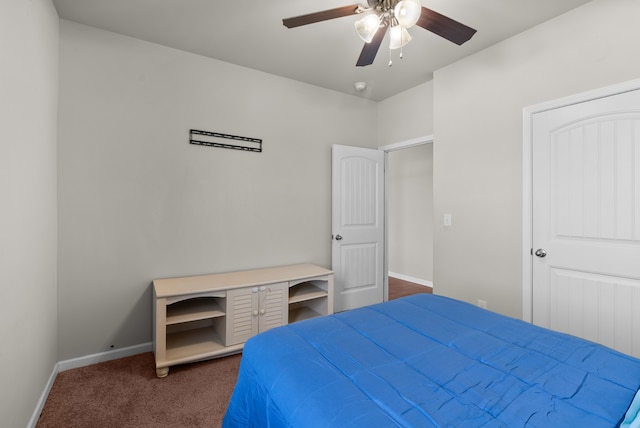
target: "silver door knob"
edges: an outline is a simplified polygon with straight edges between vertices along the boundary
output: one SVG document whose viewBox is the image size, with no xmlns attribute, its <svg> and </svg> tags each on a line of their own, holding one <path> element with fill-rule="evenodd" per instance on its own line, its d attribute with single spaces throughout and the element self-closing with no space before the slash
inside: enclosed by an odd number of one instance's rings
<svg viewBox="0 0 640 428">
<path fill-rule="evenodd" d="M 535 252 L 535 254 L 537 257 L 544 258 L 547 254 L 546 250 L 542 249 L 537 249 Z"/>
<path fill-rule="evenodd" d="M 338 241 L 343 239 L 344 238 L 340 235 L 336 235 L 335 237 L 336 241 L 337 239 Z"/>
</svg>

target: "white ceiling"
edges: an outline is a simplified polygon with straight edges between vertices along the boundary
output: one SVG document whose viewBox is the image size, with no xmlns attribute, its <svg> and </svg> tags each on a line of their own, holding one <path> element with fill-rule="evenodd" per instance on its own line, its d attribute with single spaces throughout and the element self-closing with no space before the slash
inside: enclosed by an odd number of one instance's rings
<svg viewBox="0 0 640 428">
<path fill-rule="evenodd" d="M 433 71 L 588 2 L 590 0 L 421 0 L 423 5 L 478 30 L 473 38 L 460 47 L 419 27 L 410 30 L 413 39 L 404 49 L 404 59 L 399 59 L 397 50 L 392 52 L 393 67 L 389 67 L 388 40 L 384 41 L 373 64 L 366 67 L 354 66 L 364 44 L 355 33 L 353 24 L 357 17 L 349 16 L 291 29 L 282 26 L 281 19 L 357 3 L 366 4 L 366 0 L 106 0 L 52 0 L 61 18 L 228 62 L 338 91 L 379 101 L 432 79 Z M 352 85 L 362 80 L 368 84 L 366 91 L 357 92 Z"/>
</svg>

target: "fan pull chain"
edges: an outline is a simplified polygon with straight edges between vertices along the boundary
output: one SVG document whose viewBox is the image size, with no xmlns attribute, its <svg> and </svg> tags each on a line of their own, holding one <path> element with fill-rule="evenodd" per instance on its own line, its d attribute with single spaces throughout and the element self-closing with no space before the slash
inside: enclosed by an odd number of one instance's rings
<svg viewBox="0 0 640 428">
<path fill-rule="evenodd" d="M 389 49 L 389 61 L 388 65 L 390 68 L 393 64 L 392 57 L 392 51 L 390 47 Z M 400 50 L 399 58 L 402 59 L 403 59 L 403 47 L 401 47 Z"/>
</svg>

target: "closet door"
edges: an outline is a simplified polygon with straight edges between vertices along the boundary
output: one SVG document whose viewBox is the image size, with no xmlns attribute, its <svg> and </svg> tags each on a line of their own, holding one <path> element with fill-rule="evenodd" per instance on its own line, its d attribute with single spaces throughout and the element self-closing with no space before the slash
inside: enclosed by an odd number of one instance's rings
<svg viewBox="0 0 640 428">
<path fill-rule="evenodd" d="M 532 316 L 535 324 L 579 336 L 605 345 L 640 358 L 640 249 L 640 103 L 640 89 L 536 113 L 533 117 L 533 194 L 532 269 L 533 275 Z"/>
</svg>

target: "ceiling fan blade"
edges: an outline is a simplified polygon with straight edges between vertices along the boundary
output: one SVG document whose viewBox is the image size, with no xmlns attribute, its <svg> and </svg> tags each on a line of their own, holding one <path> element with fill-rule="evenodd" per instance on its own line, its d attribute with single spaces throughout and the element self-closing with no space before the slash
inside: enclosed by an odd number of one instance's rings
<svg viewBox="0 0 640 428">
<path fill-rule="evenodd" d="M 375 58 L 384 37 L 387 31 L 388 27 L 386 25 L 378 29 L 370 43 L 366 43 L 363 48 L 357 62 L 356 66 L 366 66 L 372 64 Z"/>
<path fill-rule="evenodd" d="M 288 28 L 292 28 L 318 22 L 356 14 L 361 6 L 357 4 L 345 6 L 295 17 L 283 19 L 283 25 Z"/>
<path fill-rule="evenodd" d="M 442 37 L 458 45 L 461 45 L 470 39 L 476 32 L 476 30 L 439 13 L 425 7 L 422 7 L 422 13 L 416 25 L 417 25 Z"/>
</svg>

